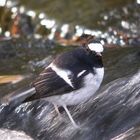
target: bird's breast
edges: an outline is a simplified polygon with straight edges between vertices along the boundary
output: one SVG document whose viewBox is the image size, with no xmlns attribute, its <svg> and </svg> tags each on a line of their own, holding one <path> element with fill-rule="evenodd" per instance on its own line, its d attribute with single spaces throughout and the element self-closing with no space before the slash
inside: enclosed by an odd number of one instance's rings
<svg viewBox="0 0 140 140">
<path fill-rule="evenodd" d="M 104 73 L 104 69 L 102 68 L 95 68 L 97 69 L 93 69 L 95 70 L 95 74 L 91 73 L 87 74 L 84 78 L 83 82 L 83 87 L 77 90 L 75 90 L 69 93 L 63 95 L 57 96 L 49 97 L 49 100 L 53 102 L 58 105 L 62 106 L 63 105 L 76 105 L 84 102 L 91 98 L 99 88 L 103 79 Z"/>
<path fill-rule="evenodd" d="M 88 100 L 91 96 L 95 94 L 95 93 L 99 88 L 103 79 L 104 73 L 104 68 L 98 68 L 94 69 L 95 73 L 91 73 L 87 74 L 84 78 L 84 85 L 81 89 L 76 91 L 78 96 L 76 97 L 79 98 L 79 103 L 81 99 L 81 101 L 85 101 Z M 78 98 L 77 101 L 78 103 Z"/>
</svg>

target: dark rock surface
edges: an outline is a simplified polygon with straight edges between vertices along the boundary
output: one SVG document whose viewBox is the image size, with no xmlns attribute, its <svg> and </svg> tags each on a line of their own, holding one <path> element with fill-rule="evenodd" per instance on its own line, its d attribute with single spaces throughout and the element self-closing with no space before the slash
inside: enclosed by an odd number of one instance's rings
<svg viewBox="0 0 140 140">
<path fill-rule="evenodd" d="M 139 135 L 140 135 L 138 131 L 140 122 L 139 114 L 140 106 L 140 101 L 139 97 L 140 93 L 140 48 L 120 48 L 118 49 L 107 49 L 104 55 L 105 73 L 105 77 L 102 86 L 95 96 L 87 102 L 83 104 L 76 106 L 69 107 L 70 111 L 76 122 L 80 125 L 81 129 L 74 128 L 69 120 L 67 115 L 63 109 L 61 111 L 63 120 L 59 118 L 52 105 L 47 102 L 43 101 L 38 101 L 22 104 L 14 108 L 11 106 L 0 106 L 0 127 L 5 128 L 17 130 L 22 130 L 36 140 L 56 140 L 54 139 L 61 140 L 110 140 L 110 139 L 117 140 L 117 138 L 128 140 L 132 139 L 140 138 Z"/>
</svg>

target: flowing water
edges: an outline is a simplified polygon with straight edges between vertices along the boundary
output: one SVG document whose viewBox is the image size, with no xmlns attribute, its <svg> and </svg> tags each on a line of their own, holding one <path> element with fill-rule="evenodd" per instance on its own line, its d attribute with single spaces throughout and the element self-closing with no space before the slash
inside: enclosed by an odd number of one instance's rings
<svg viewBox="0 0 140 140">
<path fill-rule="evenodd" d="M 49 9 L 45 9 L 47 1 L 41 0 L 38 2 L 38 6 L 32 1 L 23 1 L 21 0 L 19 5 L 17 5 L 18 1 L 14 1 L 16 6 L 24 5 L 29 9 L 35 9 L 37 13 L 43 11 L 50 14 L 49 16 L 58 20 L 59 20 L 59 24 L 66 22 L 72 23 L 73 27 L 77 24 L 83 25 L 85 27 L 101 31 L 105 37 L 105 42 L 112 46 L 113 42 L 117 47 L 110 48 L 106 47 L 103 57 L 105 72 L 104 80 L 100 89 L 93 98 L 91 98 L 88 102 L 74 106 L 69 107 L 70 112 L 80 127 L 79 130 L 73 127 L 65 111 L 60 107 L 62 118 L 60 118 L 55 111 L 53 105 L 45 101 L 35 101 L 15 106 L 11 104 L 9 105 L 0 104 L 0 134 L 14 135 L 24 135 L 24 133 L 20 134 L 15 131 L 22 131 L 35 140 L 140 140 L 140 112 L 139 114 L 140 106 L 140 49 L 139 28 L 140 30 L 139 21 L 139 11 L 138 13 L 139 6 L 138 1 L 129 0 L 117 0 L 113 1 L 109 0 L 105 2 L 101 0 L 100 3 L 95 0 L 92 3 L 90 0 L 86 1 L 77 1 L 69 2 L 68 10 L 66 8 L 67 3 L 64 1 L 58 2 L 54 0 L 52 3 L 48 0 Z M 18 38 L 14 38 L 6 40 L 0 40 L 0 75 L 14 75 L 19 74 L 24 77 L 22 81 L 15 83 L 0 84 L 0 98 L 15 91 L 18 92 L 24 91 L 29 88 L 32 81 L 45 66 L 47 66 L 58 53 L 71 49 L 75 46 L 62 46 L 45 38 L 37 39 L 33 37 Z M 117 31 L 121 32 L 121 36 L 127 35 L 127 40 L 119 36 L 115 31 Z M 62 11 L 66 11 L 61 14 L 55 12 L 56 9 L 62 13 Z M 1 135 L 1 139 L 5 140 L 5 135 Z M 92 24 L 93 20 L 95 20 L 97 24 Z M 94 6 L 88 6 L 91 2 Z M 73 13 L 79 12 L 79 16 Z M 80 10 L 75 12 L 74 9 L 79 9 Z M 121 44 L 124 40 L 126 41 L 123 45 Z M 70 15 L 68 11 L 73 11 Z M 38 23 L 36 19 L 33 23 Z M 26 32 L 26 34 L 30 34 L 32 32 Z M 10 132 L 8 130 L 16 130 Z M 93 19 L 90 18 L 92 14 Z M 99 7 L 94 9 L 93 7 Z M 52 11 L 48 11 L 52 8 Z M 103 36 L 99 36 L 101 39 Z M 27 139 L 31 139 L 28 136 Z"/>
</svg>

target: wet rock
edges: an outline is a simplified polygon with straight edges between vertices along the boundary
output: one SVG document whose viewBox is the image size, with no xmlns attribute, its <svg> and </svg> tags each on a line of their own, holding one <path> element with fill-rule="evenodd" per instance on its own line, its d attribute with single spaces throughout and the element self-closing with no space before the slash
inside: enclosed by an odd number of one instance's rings
<svg viewBox="0 0 140 140">
<path fill-rule="evenodd" d="M 107 50 L 104 57 L 105 69 L 105 78 L 101 88 L 96 94 L 96 95 L 87 102 L 83 104 L 77 106 L 73 106 L 69 107 L 71 113 L 75 120 L 79 125 L 81 129 L 77 129 L 73 127 L 67 115 L 64 110 L 60 108 L 62 118 L 60 119 L 54 109 L 53 105 L 43 100 L 26 103 L 15 107 L 11 105 L 7 106 L 0 105 L 0 127 L 17 130 L 21 130 L 30 135 L 33 139 L 38 140 L 64 139 L 69 140 L 74 140 L 72 139 L 81 140 L 107 140 L 111 139 L 115 140 L 117 137 L 121 137 L 125 136 L 125 139 L 136 138 L 140 138 L 138 130 L 140 121 L 139 116 L 140 102 L 139 98 L 140 88 L 140 65 L 139 61 L 140 57 L 138 48 L 126 48 L 118 49 Z M 128 136 L 125 135 L 128 134 Z"/>
<path fill-rule="evenodd" d="M 51 49 L 54 44 L 50 44 L 50 43 L 48 40 L 31 38 L 29 39 L 22 38 L 14 39 L 13 37 L 13 39 L 2 41 L 1 40 L 0 47 L 0 61 L 1 65 L 0 69 L 0 73 L 10 73 L 8 74 L 16 73 L 23 70 L 25 73 L 25 71 L 29 71 L 30 67 L 26 64 L 30 61 L 36 61 L 42 59 L 48 55 L 46 54 L 49 54 Z"/>
<path fill-rule="evenodd" d="M 5 139 L 14 140 L 34 140 L 28 136 L 23 132 L 20 132 L 12 130 L 4 129 L 0 129 L 1 140 L 7 140 Z"/>
</svg>

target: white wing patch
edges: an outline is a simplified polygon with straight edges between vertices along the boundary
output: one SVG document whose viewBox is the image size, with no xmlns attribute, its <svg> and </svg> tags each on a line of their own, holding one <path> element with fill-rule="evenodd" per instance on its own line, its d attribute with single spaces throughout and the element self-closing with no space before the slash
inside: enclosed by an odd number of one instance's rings
<svg viewBox="0 0 140 140">
<path fill-rule="evenodd" d="M 79 77 L 86 72 L 86 70 L 82 70 L 84 71 L 79 72 L 77 76 L 78 77 Z"/>
<path fill-rule="evenodd" d="M 70 78 L 68 77 L 73 74 L 72 73 L 70 70 L 68 70 L 59 68 L 52 63 L 47 67 L 51 67 L 53 71 L 54 70 L 55 71 L 57 75 L 59 75 L 64 81 L 65 79 L 65 82 L 69 84 L 73 89 L 74 87 L 72 83 Z"/>
</svg>

